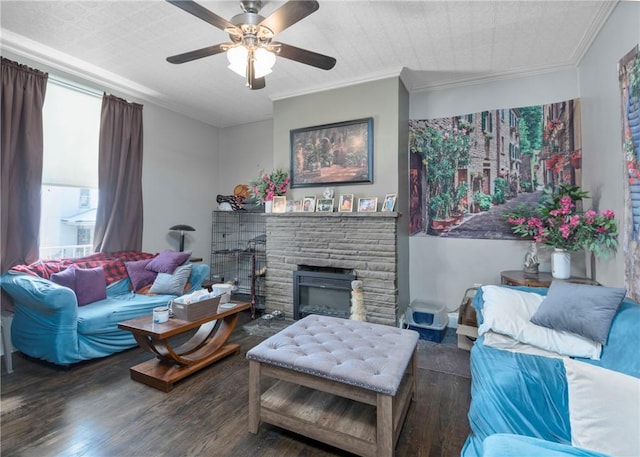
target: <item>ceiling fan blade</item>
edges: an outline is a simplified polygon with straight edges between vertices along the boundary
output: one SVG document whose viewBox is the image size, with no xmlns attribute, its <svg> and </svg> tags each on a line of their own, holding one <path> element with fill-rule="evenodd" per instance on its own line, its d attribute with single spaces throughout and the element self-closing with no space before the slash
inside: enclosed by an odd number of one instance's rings
<svg viewBox="0 0 640 457">
<path fill-rule="evenodd" d="M 274 35 L 279 33 L 304 18 L 316 11 L 319 7 L 318 2 L 314 0 L 310 1 L 294 0 L 290 0 L 262 21 L 259 25 L 266 27 L 272 31 Z"/>
<path fill-rule="evenodd" d="M 179 64 L 214 55 L 224 52 L 226 51 L 223 48 L 223 44 L 215 45 L 192 51 L 168 57 L 166 60 L 173 64 Z"/>
<path fill-rule="evenodd" d="M 325 70 L 330 70 L 335 66 L 336 62 L 335 58 L 327 56 L 283 43 L 278 42 L 274 42 L 271 44 L 280 46 L 280 50 L 278 56 L 282 57 L 315 67 Z"/>
<path fill-rule="evenodd" d="M 219 16 L 191 0 L 165 0 L 169 3 L 197 17 L 222 30 L 229 28 L 233 29 L 237 28 L 236 26 L 225 19 Z"/>
</svg>

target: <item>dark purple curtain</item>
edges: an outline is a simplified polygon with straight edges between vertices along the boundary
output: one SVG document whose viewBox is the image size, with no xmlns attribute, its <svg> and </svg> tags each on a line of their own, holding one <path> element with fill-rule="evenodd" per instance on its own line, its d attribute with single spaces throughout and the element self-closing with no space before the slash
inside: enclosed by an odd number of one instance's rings
<svg viewBox="0 0 640 457">
<path fill-rule="evenodd" d="M 45 97 L 48 74 L 7 59 L 1 58 L 1 157 L 0 161 L 1 179 L 0 183 L 1 199 L 0 213 L 2 222 L 1 237 L 0 266 L 2 273 L 14 265 L 31 263 L 39 259 L 39 240 L 43 154 L 43 132 L 42 109 Z"/>
<path fill-rule="evenodd" d="M 95 252 L 114 252 L 124 250 L 142 250 L 143 215 L 142 182 L 143 144 L 142 105 L 129 102 L 111 95 L 104 94 L 102 104 L 99 147 L 99 202 L 97 211 L 94 241 Z"/>
</svg>

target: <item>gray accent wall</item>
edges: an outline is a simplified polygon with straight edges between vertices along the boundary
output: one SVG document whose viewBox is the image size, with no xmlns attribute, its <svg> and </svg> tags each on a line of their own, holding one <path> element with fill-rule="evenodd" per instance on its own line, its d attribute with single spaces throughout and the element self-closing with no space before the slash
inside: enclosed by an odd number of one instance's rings
<svg viewBox="0 0 640 457">
<path fill-rule="evenodd" d="M 374 134 L 374 176 L 372 184 L 360 184 L 333 186 L 337 203 L 340 194 L 354 194 L 354 199 L 361 197 L 378 197 L 378 210 L 386 193 L 398 192 L 398 211 L 403 214 L 398 221 L 398 299 L 399 313 L 409 302 L 408 184 L 408 122 L 409 94 L 399 77 L 391 78 L 280 100 L 274 101 L 273 140 L 274 168 L 290 169 L 290 130 L 294 129 L 372 117 Z M 325 186 L 292 189 L 287 194 L 287 199 L 300 199 L 307 195 L 321 195 Z"/>
</svg>

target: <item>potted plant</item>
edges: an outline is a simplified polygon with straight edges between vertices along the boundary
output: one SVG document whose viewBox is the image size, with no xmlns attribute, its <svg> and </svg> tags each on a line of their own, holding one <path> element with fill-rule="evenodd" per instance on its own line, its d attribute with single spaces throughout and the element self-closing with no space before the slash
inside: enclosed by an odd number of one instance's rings
<svg viewBox="0 0 640 457">
<path fill-rule="evenodd" d="M 566 279 L 570 274 L 570 252 L 585 248 L 590 250 L 597 256 L 605 256 L 617 250 L 617 229 L 614 212 L 609 210 L 598 213 L 592 210 L 584 212 L 578 210 L 578 202 L 589 197 L 588 192 L 581 191 L 578 186 L 568 185 L 562 185 L 555 191 L 547 189 L 543 198 L 538 206 L 532 213 L 527 215 L 512 213 L 505 214 L 514 233 L 554 248 L 552 273 L 555 278 Z M 557 266 L 562 263 L 562 267 Z"/>
<path fill-rule="evenodd" d="M 431 127 L 425 120 L 423 128 L 414 130 L 410 139 L 411 152 L 420 154 L 425 167 L 427 190 L 426 194 L 429 195 L 429 214 L 430 220 L 447 221 L 451 218 L 451 213 L 461 199 L 456 193 L 455 176 L 458 169 L 467 166 L 469 158 L 468 129 L 444 129 Z"/>
<path fill-rule="evenodd" d="M 257 205 L 262 205 L 264 204 L 266 212 L 271 212 L 270 210 L 274 197 L 284 195 L 287 191 L 290 180 L 288 172 L 281 169 L 277 169 L 268 174 L 261 170 L 260 176 L 254 180 L 250 182 L 250 189 L 255 196 Z"/>
<path fill-rule="evenodd" d="M 493 200 L 491 195 L 484 194 L 484 193 L 479 191 L 474 193 L 473 197 L 475 202 L 480 210 L 481 211 L 487 211 L 491 208 L 492 200 Z"/>
</svg>

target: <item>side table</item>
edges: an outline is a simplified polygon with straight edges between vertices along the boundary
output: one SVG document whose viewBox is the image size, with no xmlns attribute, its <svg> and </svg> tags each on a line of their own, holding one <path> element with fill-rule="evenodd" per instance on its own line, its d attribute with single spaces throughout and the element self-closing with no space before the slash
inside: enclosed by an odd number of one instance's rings
<svg viewBox="0 0 640 457">
<path fill-rule="evenodd" d="M 502 285 L 534 287 L 549 287 L 553 280 L 582 284 L 593 285 L 600 285 L 598 282 L 588 278 L 573 276 L 565 280 L 560 280 L 553 278 L 551 274 L 547 272 L 539 272 L 536 274 L 531 274 L 525 273 L 521 270 L 511 270 L 509 271 L 502 271 L 500 275 Z"/>
</svg>

